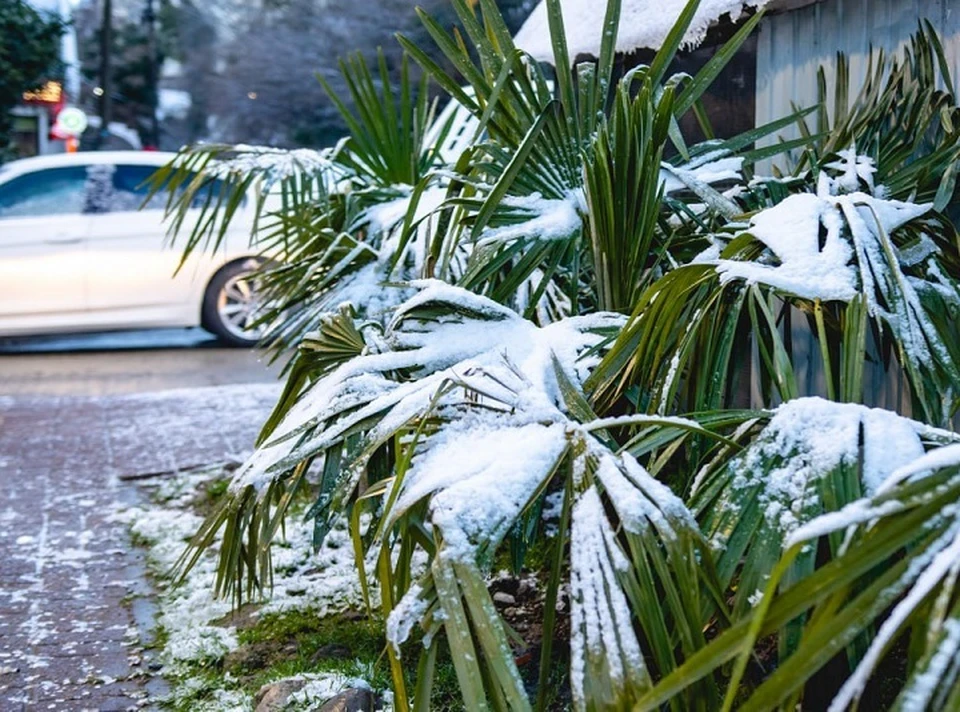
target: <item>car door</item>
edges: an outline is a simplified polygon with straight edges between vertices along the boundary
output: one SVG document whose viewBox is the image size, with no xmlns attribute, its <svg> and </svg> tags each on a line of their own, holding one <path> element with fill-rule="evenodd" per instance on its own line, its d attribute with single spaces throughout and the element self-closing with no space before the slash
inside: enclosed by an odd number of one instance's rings
<svg viewBox="0 0 960 712">
<path fill-rule="evenodd" d="M 82 265 L 89 217 L 84 215 L 86 174 L 84 165 L 35 170 L 16 176 L 0 184 L 0 315 L 0 330 L 21 329 L 33 325 L 41 329 L 68 323 L 87 307 Z"/>
<path fill-rule="evenodd" d="M 182 250 L 168 245 L 163 217 L 167 195 L 161 192 L 144 205 L 149 192 L 146 181 L 158 167 L 150 165 L 122 164 L 91 167 L 88 178 L 88 206 L 91 213 L 87 262 L 89 308 L 95 312 L 122 312 L 130 322 L 144 325 L 178 323 L 186 310 L 196 311 L 195 285 L 190 266 L 174 280 Z"/>
</svg>

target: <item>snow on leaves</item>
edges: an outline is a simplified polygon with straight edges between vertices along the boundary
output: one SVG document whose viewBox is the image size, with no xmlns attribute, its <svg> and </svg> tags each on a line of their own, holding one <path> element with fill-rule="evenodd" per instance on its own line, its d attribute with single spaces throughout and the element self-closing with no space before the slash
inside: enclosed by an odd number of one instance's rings
<svg viewBox="0 0 960 712">
<path fill-rule="evenodd" d="M 936 328 L 927 317 L 920 292 L 928 286 L 936 290 L 944 289 L 956 296 L 937 267 L 934 250 L 921 231 L 919 242 L 901 251 L 891 237 L 895 231 L 931 212 L 932 205 L 882 199 L 883 186 L 873 186 L 874 161 L 851 150 L 840 152 L 840 160 L 829 164 L 819 178 L 817 194 L 796 194 L 753 216 L 746 232 L 764 244 L 769 251 L 757 261 L 715 259 L 716 268 L 722 281 L 742 280 L 750 284 L 759 283 L 802 299 L 848 302 L 858 294 L 863 294 L 870 314 L 890 328 L 911 360 L 926 367 L 950 360 Z M 926 261 L 928 269 L 923 278 L 908 275 L 904 270 Z"/>
<path fill-rule="evenodd" d="M 345 175 L 345 171 L 335 159 L 341 148 L 339 144 L 333 148 L 320 150 L 302 149 L 289 150 L 266 146 L 240 144 L 230 147 L 230 157 L 219 159 L 208 168 L 209 175 L 220 179 L 243 178 L 254 173 L 262 177 L 264 192 L 269 191 L 273 185 L 282 180 L 300 176 L 321 177 L 331 190 Z"/>
<path fill-rule="evenodd" d="M 756 499 L 769 525 L 787 536 L 808 518 L 811 511 L 821 513 L 824 506 L 820 499 L 822 481 L 843 466 L 854 469 L 861 467 L 860 485 L 865 493 L 872 495 L 893 471 L 923 455 L 924 449 L 919 434 L 920 424 L 882 409 L 871 409 L 860 405 L 835 403 L 818 398 L 799 398 L 780 406 L 764 430 L 744 454 L 732 463 L 731 497 L 737 498 L 748 492 L 756 492 Z"/>
</svg>

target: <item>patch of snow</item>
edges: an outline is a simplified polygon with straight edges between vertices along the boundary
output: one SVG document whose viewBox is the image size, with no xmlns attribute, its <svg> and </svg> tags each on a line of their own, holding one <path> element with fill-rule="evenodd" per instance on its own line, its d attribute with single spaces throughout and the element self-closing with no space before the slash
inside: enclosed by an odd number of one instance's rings
<svg viewBox="0 0 960 712">
<path fill-rule="evenodd" d="M 623 0 L 616 47 L 618 52 L 631 52 L 639 48 L 659 49 L 687 4 L 685 0 Z M 593 0 L 564 0 L 561 4 L 569 55 L 572 62 L 579 55 L 599 56 L 604 22 L 604 7 Z M 736 22 L 747 8 L 760 8 L 769 0 L 702 0 L 683 38 L 683 46 L 687 48 L 695 47 L 703 40 L 709 27 L 724 15 Z M 554 58 L 546 4 L 543 0 L 533 11 L 516 35 L 515 44 L 539 61 L 553 62 Z"/>
<path fill-rule="evenodd" d="M 290 696 L 285 709 L 296 710 L 300 709 L 307 710 L 317 709 L 321 705 L 347 689 L 358 688 L 370 690 L 370 685 L 365 680 L 358 678 L 352 678 L 336 673 L 321 673 L 317 674 L 305 674 L 297 676 L 293 679 L 307 680 L 307 684 L 300 690 Z"/>
<path fill-rule="evenodd" d="M 877 169 L 873 157 L 857 154 L 855 145 L 851 148 L 838 151 L 839 160 L 826 164 L 823 168 L 837 173 L 836 177 L 831 177 L 827 171 L 821 172 L 820 177 L 821 184 L 818 192 L 836 195 L 842 193 L 855 193 L 865 188 L 867 193 L 874 194 L 877 189 L 874 182 L 874 175 Z"/>
<path fill-rule="evenodd" d="M 680 167 L 664 163 L 660 176 L 666 194 L 686 189 L 690 181 L 711 184 L 728 180 L 742 181 L 742 174 L 743 158 L 720 155 L 708 154 Z"/>
<path fill-rule="evenodd" d="M 386 639 L 393 647 L 396 654 L 400 656 L 400 647 L 409 637 L 414 627 L 426 613 L 429 607 L 429 600 L 423 596 L 424 591 L 421 585 L 413 584 L 404 595 L 391 612 L 386 623 Z"/>
<path fill-rule="evenodd" d="M 537 193 L 521 197 L 506 196 L 503 200 L 500 208 L 514 213 L 521 219 L 517 223 L 485 229 L 479 238 L 479 244 L 504 243 L 519 239 L 528 239 L 545 241 L 569 239 L 581 230 L 583 222 L 582 212 L 584 200 L 582 191 L 578 189 L 569 193 L 564 199 L 548 199 Z"/>
<path fill-rule="evenodd" d="M 852 404 L 835 403 L 818 398 L 801 398 L 787 402 L 776 409 L 774 416 L 755 442 L 732 466 L 736 473 L 731 484 L 735 492 L 759 488 L 759 503 L 771 525 L 787 536 L 800 526 L 819 498 L 819 480 L 843 463 L 854 468 L 859 461 L 862 435 L 863 459 L 862 485 L 865 493 L 871 496 L 894 471 L 922 456 L 924 449 L 912 421 L 889 411 Z"/>
<path fill-rule="evenodd" d="M 395 186 L 400 195 L 392 200 L 380 202 L 365 209 L 359 214 L 353 224 L 354 228 L 365 226 L 369 233 L 389 233 L 404 222 L 412 204 L 412 189 L 408 186 Z M 426 218 L 438 209 L 446 196 L 446 189 L 435 186 L 424 191 L 418 198 L 412 221 L 416 222 Z"/>
<path fill-rule="evenodd" d="M 394 511 L 400 513 L 431 493 L 430 513 L 433 524 L 439 528 L 443 538 L 443 557 L 460 560 L 473 560 L 478 545 L 495 546 L 509 530 L 522 509 L 555 467 L 567 446 L 564 424 L 517 423 L 514 419 L 501 420 L 495 417 L 478 415 L 460 419 L 442 428 L 430 438 L 430 449 L 415 457 L 404 479 L 402 490 Z"/>
<path fill-rule="evenodd" d="M 848 301 L 857 294 L 856 272 L 849 263 L 853 255 L 850 245 L 842 236 L 842 218 L 836 207 L 812 194 L 797 194 L 788 197 L 776 206 L 760 212 L 752 218 L 748 231 L 769 248 L 780 264 L 773 265 L 735 260 L 718 260 L 717 267 L 722 283 L 738 278 L 750 284 L 761 283 L 803 298 Z M 822 249 L 819 244 L 822 230 L 827 234 Z"/>
<path fill-rule="evenodd" d="M 222 179 L 245 178 L 251 174 L 262 175 L 264 192 L 268 191 L 277 181 L 302 175 L 319 178 L 328 189 L 333 189 L 338 181 L 343 178 L 343 168 L 334 160 L 341 146 L 319 150 L 301 148 L 289 150 L 265 146 L 239 144 L 232 147 L 230 157 L 220 159 L 208 166 L 206 171 L 210 176 Z"/>
<path fill-rule="evenodd" d="M 313 523 L 291 514 L 284 529 L 286 536 L 276 541 L 272 548 L 274 566 L 273 587 L 260 606 L 259 614 L 292 610 L 311 610 L 322 616 L 362 606 L 362 595 L 352 547 L 345 522 L 337 522 L 318 552 L 312 551 Z M 233 610 L 230 601 L 213 598 L 217 564 L 216 545 L 204 554 L 179 586 L 166 585 L 159 597 L 158 625 L 162 627 L 167 637 L 161 657 L 171 675 L 187 674 L 189 663 L 217 660 L 238 645 L 235 627 L 218 622 Z M 113 520 L 128 523 L 133 533 L 148 544 L 148 563 L 161 580 L 173 569 L 183 552 L 185 544 L 199 528 L 202 518 L 190 511 L 191 503 L 207 482 L 221 473 L 215 469 L 179 474 L 162 481 L 153 493 L 154 504 L 121 509 L 113 515 Z"/>
</svg>

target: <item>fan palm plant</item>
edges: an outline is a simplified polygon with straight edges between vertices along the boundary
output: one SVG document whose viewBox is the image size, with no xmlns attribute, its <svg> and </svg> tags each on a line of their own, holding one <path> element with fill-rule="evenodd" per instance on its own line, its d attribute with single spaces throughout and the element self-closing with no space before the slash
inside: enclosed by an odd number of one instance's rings
<svg viewBox="0 0 960 712">
<path fill-rule="evenodd" d="M 569 568 L 573 590 L 575 663 L 590 672 L 575 679 L 574 692 L 583 706 L 605 705 L 636 696 L 651 683 L 636 639 L 629 631 L 630 609 L 641 610 L 659 670 L 676 666 L 669 626 L 682 623 L 684 655 L 704 645 L 701 628 L 721 596 L 709 568 L 694 563 L 706 555 L 702 535 L 681 501 L 648 473 L 629 452 L 617 452 L 605 430 L 642 424 L 674 439 L 693 431 L 730 447 L 734 444 L 691 420 L 642 417 L 603 420 L 592 413 L 579 387 L 597 357 L 594 350 L 623 324 L 623 317 L 605 313 L 567 319 L 541 328 L 487 298 L 438 282 L 416 283 L 421 292 L 398 308 L 383 335 L 375 328 L 365 336 L 347 313 L 329 321 L 309 347 L 326 358 L 316 361 L 312 387 L 296 403 L 286 401 L 264 431 L 258 451 L 234 477 L 229 497 L 202 529 L 185 564 L 190 565 L 225 524 L 217 592 L 237 596 L 269 587 L 269 544 L 314 460 L 323 464 L 313 515 L 320 540 L 334 520 L 348 511 L 359 562 L 366 558 L 358 512 L 366 509 L 378 523 L 370 542 L 380 545 L 380 593 L 385 614 L 390 616 L 391 642 L 398 647 L 420 619 L 430 638 L 442 625 L 455 656 L 465 701 L 471 709 L 488 696 L 504 696 L 512 707 L 525 708 L 525 697 L 505 638 L 481 579 L 503 539 L 531 526 L 535 533 L 544 495 L 554 491 L 565 492 L 564 520 L 571 527 L 569 563 L 555 565 L 549 594 L 556 600 L 562 572 Z M 645 603 L 655 589 L 673 591 L 668 613 Z M 426 550 L 432 563 L 415 584 L 414 550 Z M 430 677 L 421 680 L 415 699 L 429 701 Z M 625 529 L 629 559 L 613 533 Z M 399 667 L 395 678 L 399 699 L 406 699 Z M 479 636 L 475 644 L 463 623 L 468 620 Z M 436 656 L 435 640 L 423 655 Z"/>
<path fill-rule="evenodd" d="M 438 650 L 449 646 L 467 709 L 546 708 L 560 591 L 570 587 L 569 681 L 576 709 L 717 709 L 795 706 L 826 662 L 843 652 L 850 682 L 834 685 L 838 710 L 861 693 L 863 681 L 907 624 L 915 631 L 901 703 L 949 701 L 956 697 L 955 553 L 956 437 L 942 429 L 959 398 L 960 348 L 952 337 L 960 264 L 955 228 L 940 210 L 952 184 L 930 178 L 952 148 L 952 98 L 929 90 L 938 44 L 928 28 L 911 47 L 893 85 L 873 74 L 855 107 L 795 141 L 755 150 L 754 142 L 810 114 L 807 109 L 733 139 L 687 146 L 677 124 L 757 23 L 756 14 L 695 78 L 666 75 L 698 2 L 690 0 L 654 61 L 614 81 L 612 68 L 620 2 L 608 2 L 600 58 L 569 68 L 559 0 L 547 0 L 557 69 L 553 76 L 515 48 L 492 0 L 453 0 L 466 36 L 452 35 L 421 12 L 430 35 L 469 87 L 465 89 L 404 37 L 406 51 L 475 121 L 473 146 L 446 165 L 425 129 L 430 114 L 423 83 L 416 93 L 405 70 L 397 93 L 355 61 L 343 66 L 358 113 L 349 117 L 350 138 L 309 170 L 282 174 L 284 202 L 270 219 L 288 257 L 271 275 L 284 341 L 298 345 L 283 394 L 249 459 L 182 559 L 185 568 L 219 542 L 218 594 L 240 599 L 270 591 L 270 548 L 298 491 L 310 493 L 318 543 L 337 519 L 348 519 L 367 603 L 383 609 L 398 710 L 428 710 Z M 504 551 L 519 568 L 533 544 L 545 546 L 543 641 L 533 703 L 513 656 L 511 631 L 493 605 L 485 579 Z M 914 419 L 864 407 L 864 365 L 871 359 L 897 364 L 910 388 Z M 791 341 L 795 319 L 807 319 L 824 371 L 822 393 L 801 392 Z M 754 161 L 799 146 L 808 163 L 790 179 L 744 182 Z M 919 138 L 877 127 L 875 104 L 898 110 L 906 90 L 919 118 L 904 130 L 940 134 L 927 154 Z M 188 164 L 161 178 L 197 185 L 224 166 Z M 406 689 L 401 659 L 413 638 L 423 644 L 414 688 Z M 540 516 L 547 501 L 561 503 L 556 535 L 548 538 Z M 916 190 L 883 184 L 916 163 Z M 193 237 L 229 218 L 226 197 Z M 742 410 L 748 386 L 762 410 Z M 755 661 L 784 664 L 770 674 Z"/>
<path fill-rule="evenodd" d="M 785 540 L 786 551 L 771 569 L 770 578 L 756 593 L 754 613 L 741 619 L 663 680 L 639 702 L 638 709 L 656 709 L 686 686 L 735 659 L 724 708 L 730 710 L 756 640 L 802 620 L 802 638 L 796 639 L 793 651 L 739 708 L 746 711 L 793 707 L 799 700 L 805 682 L 845 648 L 853 660 L 853 674 L 836 689 L 830 710 L 845 710 L 861 696 L 867 679 L 898 636 L 911 630 L 905 680 L 893 703 L 893 708 L 917 710 L 952 709 L 958 698 L 956 644 L 958 523 L 956 513 L 960 445 L 952 444 L 907 461 L 876 487 L 873 494 L 798 527 Z M 828 538 L 837 555 L 799 580 L 787 581 L 798 560 L 808 556 L 821 536 Z M 868 647 L 848 648 L 879 623 Z M 956 441 L 954 434 L 928 432 L 936 441 Z"/>
<path fill-rule="evenodd" d="M 266 337 L 281 349 L 296 345 L 304 335 L 317 328 L 321 317 L 346 300 L 375 317 L 410 293 L 379 288 L 387 280 L 417 278 L 423 267 L 425 238 L 401 241 L 399 233 L 412 222 L 430 213 L 443 196 L 439 148 L 447 134 L 445 126 L 428 138 L 436 104 L 430 100 L 426 75 L 414 82 L 406 55 L 402 59 L 397 87 L 392 84 L 385 57 L 380 52 L 375 76 L 359 53 L 341 63 L 340 69 L 351 96 L 352 109 L 323 83 L 348 127 L 349 135 L 333 149 L 285 151 L 251 146 L 190 146 L 152 178 L 153 190 L 168 189 L 167 213 L 172 237 L 185 232 L 184 257 L 196 248 L 217 249 L 238 209 L 252 188 L 257 192 L 251 240 L 271 258 L 259 280 L 268 307 L 259 319 L 273 327 Z M 205 196 L 195 224 L 183 225 L 199 198 Z M 208 189 L 214 179 L 217 191 Z"/>
<path fill-rule="evenodd" d="M 433 274 L 513 306 L 526 305 L 526 315 L 534 316 L 540 299 L 552 285 L 559 284 L 573 313 L 597 309 L 629 312 L 637 292 L 657 274 L 676 232 L 669 219 L 720 213 L 728 217 L 739 212 L 738 205 L 710 185 L 719 181 L 739 182 L 743 166 L 790 146 L 743 151 L 758 140 L 805 115 L 807 111 L 731 139 L 688 147 L 676 121 L 698 105 L 700 97 L 760 21 L 761 13 L 751 18 L 695 77 L 666 74 L 700 2 L 689 2 L 652 62 L 613 82 L 614 50 L 619 23 L 620 1 L 608 2 L 598 61 L 579 63 L 571 73 L 559 0 L 547 0 L 556 72 L 552 75 L 516 49 L 492 0 L 479 3 L 479 16 L 462 0 L 453 3 L 467 36 L 454 38 L 422 10 L 421 18 L 439 48 L 470 86 L 469 93 L 411 41 L 401 36 L 400 42 L 433 78 L 478 119 L 477 136 L 488 137 L 458 169 L 464 190 L 455 202 L 458 214 L 436 238 L 436 255 L 464 251 L 467 263 L 462 273 L 450 270 Z M 677 149 L 676 163 L 663 160 L 664 148 L 671 144 Z"/>
</svg>

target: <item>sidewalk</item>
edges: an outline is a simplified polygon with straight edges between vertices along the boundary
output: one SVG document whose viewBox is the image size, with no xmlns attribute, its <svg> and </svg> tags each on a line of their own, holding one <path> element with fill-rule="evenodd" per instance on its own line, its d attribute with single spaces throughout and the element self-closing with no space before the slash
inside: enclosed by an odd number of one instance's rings
<svg viewBox="0 0 960 712">
<path fill-rule="evenodd" d="M 136 500 L 135 486 L 120 477 L 146 475 L 215 462 L 249 451 L 256 433 L 279 394 L 278 386 L 247 384 L 129 396 L 87 397 L 0 397 L 0 700 L 1 710 L 119 710 L 148 705 L 150 697 L 163 691 L 162 681 L 150 675 L 151 662 L 140 649 L 152 626 L 149 593 L 140 552 L 131 546 L 125 527 L 109 520 L 118 504 Z"/>
</svg>

